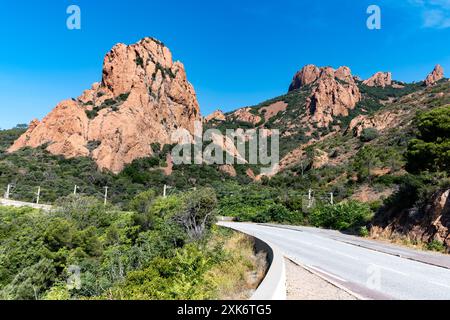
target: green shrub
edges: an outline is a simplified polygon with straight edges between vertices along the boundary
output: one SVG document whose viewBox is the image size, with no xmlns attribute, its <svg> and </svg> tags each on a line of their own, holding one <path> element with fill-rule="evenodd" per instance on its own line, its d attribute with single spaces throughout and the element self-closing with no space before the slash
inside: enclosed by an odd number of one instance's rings
<svg viewBox="0 0 450 320">
<path fill-rule="evenodd" d="M 216 216 L 217 198 L 214 189 L 210 188 L 201 188 L 194 191 L 186 192 L 182 197 L 184 204 L 183 209 L 178 213 L 173 218 L 183 227 L 187 234 L 192 240 L 198 240 L 204 238 L 212 226 L 217 221 Z"/>
<path fill-rule="evenodd" d="M 379 136 L 378 130 L 375 128 L 364 128 L 360 136 L 360 140 L 363 142 L 369 142 L 375 139 Z"/>
<path fill-rule="evenodd" d="M 414 173 L 426 170 L 437 171 L 445 171 L 450 172 L 450 105 L 444 107 L 436 108 L 430 111 L 418 115 L 416 119 L 417 128 L 419 132 L 416 139 L 411 140 L 408 146 L 408 150 L 406 155 L 407 161 L 407 170 Z"/>
<path fill-rule="evenodd" d="M 172 258 L 158 258 L 154 259 L 148 268 L 142 270 L 130 272 L 124 284 L 117 286 L 112 292 L 113 298 L 118 299 L 149 300 L 176 300 L 211 299 L 214 285 L 214 283 L 205 277 L 206 273 L 214 264 L 213 260 L 206 255 L 203 250 L 194 244 L 190 244 L 181 249 L 177 250 L 175 254 Z"/>
<path fill-rule="evenodd" d="M 430 250 L 440 252 L 445 252 L 445 246 L 441 241 L 435 240 L 431 240 L 427 245 L 427 249 Z"/>
<path fill-rule="evenodd" d="M 144 61 L 138 54 L 135 60 L 136 65 L 142 67 L 140 68 L 144 68 Z"/>
<path fill-rule="evenodd" d="M 359 235 L 362 237 L 367 237 L 369 236 L 369 232 L 367 226 L 363 226 L 361 227 L 360 227 L 359 231 Z"/>
<path fill-rule="evenodd" d="M 334 205 L 325 205 L 316 207 L 309 216 L 309 220 L 311 224 L 317 227 L 321 227 L 339 230 L 346 230 L 355 229 L 364 226 L 369 222 L 373 215 L 373 213 L 368 205 L 357 201 L 347 201 L 349 202 L 344 202 Z"/>
<path fill-rule="evenodd" d="M 149 190 L 142 192 L 137 195 L 130 201 L 129 205 L 129 209 L 136 212 L 141 213 L 147 213 L 150 208 L 155 200 L 157 196 L 156 190 L 150 189 Z"/>
</svg>

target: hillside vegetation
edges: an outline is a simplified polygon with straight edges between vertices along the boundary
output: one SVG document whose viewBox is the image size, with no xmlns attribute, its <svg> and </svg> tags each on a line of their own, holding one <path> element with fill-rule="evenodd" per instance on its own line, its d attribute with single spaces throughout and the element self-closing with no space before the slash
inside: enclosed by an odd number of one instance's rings
<svg viewBox="0 0 450 320">
<path fill-rule="evenodd" d="M 189 299 L 248 298 L 264 274 L 265 260 L 254 256 L 252 242 L 244 236 L 214 227 L 217 200 L 212 189 L 200 189 L 166 198 L 158 197 L 153 189 L 141 194 L 130 202 L 130 211 L 122 211 L 111 205 L 106 206 L 92 197 L 71 196 L 58 201 L 58 209 L 49 213 L 27 208 L 19 209 L 0 207 L 0 299 L 49 299 L 53 300 L 78 299 Z M 255 272 L 259 272 L 257 277 L 250 276 Z"/>
</svg>

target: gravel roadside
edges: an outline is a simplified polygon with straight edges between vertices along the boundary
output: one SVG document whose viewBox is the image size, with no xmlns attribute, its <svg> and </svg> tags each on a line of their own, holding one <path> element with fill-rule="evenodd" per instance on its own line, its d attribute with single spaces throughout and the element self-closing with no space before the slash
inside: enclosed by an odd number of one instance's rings
<svg viewBox="0 0 450 320">
<path fill-rule="evenodd" d="M 287 300 L 355 300 L 356 298 L 343 290 L 338 288 L 314 274 L 306 270 L 300 266 L 294 263 L 290 259 L 285 259 L 286 265 L 287 295 Z"/>
</svg>

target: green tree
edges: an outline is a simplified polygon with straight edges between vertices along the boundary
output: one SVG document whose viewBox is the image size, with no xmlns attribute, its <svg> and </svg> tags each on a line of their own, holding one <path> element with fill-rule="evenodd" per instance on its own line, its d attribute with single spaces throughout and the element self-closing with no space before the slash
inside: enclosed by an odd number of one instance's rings
<svg viewBox="0 0 450 320">
<path fill-rule="evenodd" d="M 436 108 L 427 112 L 419 114 L 416 119 L 416 123 L 418 130 L 417 138 L 410 141 L 406 155 L 407 161 L 407 171 L 414 173 L 426 170 L 435 171 L 443 171 L 450 172 L 450 105 L 442 107 Z"/>
<path fill-rule="evenodd" d="M 358 175 L 358 179 L 364 181 L 362 180 L 368 179 L 370 183 L 372 179 L 372 170 L 381 163 L 377 150 L 373 147 L 369 145 L 366 145 L 357 152 L 353 165 Z"/>
<path fill-rule="evenodd" d="M 202 188 L 188 192 L 183 195 L 184 205 L 183 210 L 175 216 L 176 221 L 184 228 L 189 238 L 193 240 L 198 240 L 204 237 L 209 229 L 216 221 L 216 216 L 217 198 L 214 189 L 208 188 Z"/>
</svg>

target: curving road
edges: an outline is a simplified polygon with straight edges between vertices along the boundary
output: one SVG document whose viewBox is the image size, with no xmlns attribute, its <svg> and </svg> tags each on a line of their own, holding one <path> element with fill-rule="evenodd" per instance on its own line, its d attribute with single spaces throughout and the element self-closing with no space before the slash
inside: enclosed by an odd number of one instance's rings
<svg viewBox="0 0 450 320">
<path fill-rule="evenodd" d="M 334 231 L 303 227 L 297 227 L 270 225 L 262 225 L 247 223 L 219 222 L 219 224 L 248 234 L 257 237 L 278 247 L 283 252 L 285 256 L 299 263 L 337 285 L 350 291 L 360 298 L 373 299 L 450 299 L 450 256 L 436 253 L 424 252 L 380 242 L 347 235 Z"/>
</svg>

